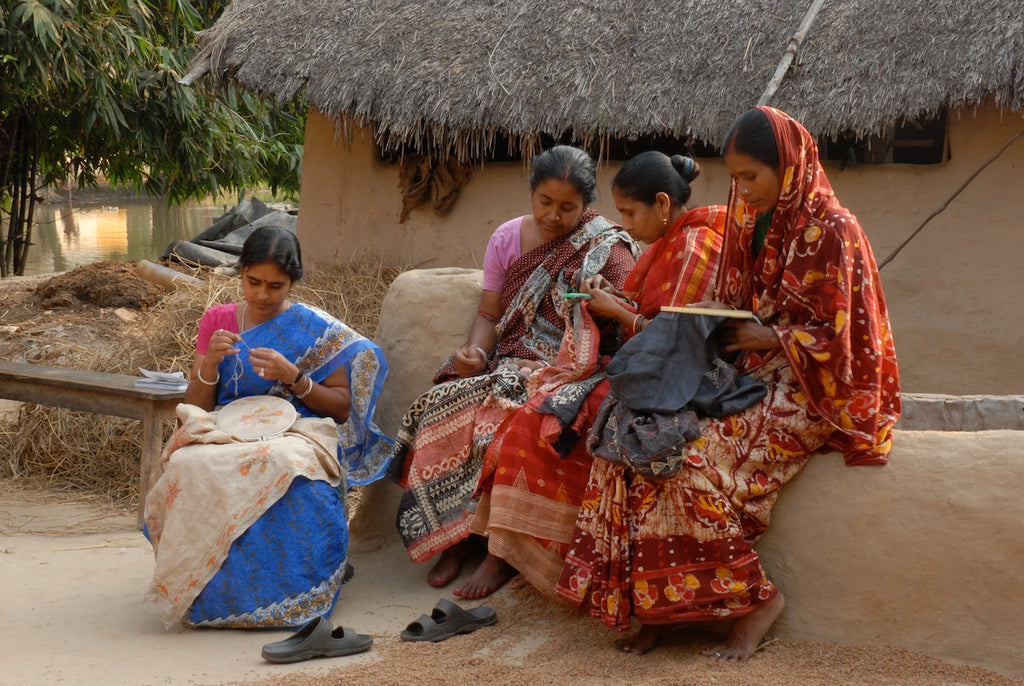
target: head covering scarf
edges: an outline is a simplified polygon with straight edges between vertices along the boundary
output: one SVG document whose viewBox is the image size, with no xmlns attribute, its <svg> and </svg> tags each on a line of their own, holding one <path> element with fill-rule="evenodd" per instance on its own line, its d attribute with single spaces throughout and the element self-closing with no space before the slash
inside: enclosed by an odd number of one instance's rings
<svg viewBox="0 0 1024 686">
<path fill-rule="evenodd" d="M 658 315 L 662 306 L 680 306 L 704 300 L 715 286 L 727 213 L 725 205 L 692 208 L 682 214 L 663 236 L 649 246 L 640 257 L 626 281 L 623 291 L 637 302 L 637 311 L 650 319 Z"/>
<path fill-rule="evenodd" d="M 885 464 L 891 445 L 891 429 L 901 411 L 900 387 L 893 339 L 882 287 L 872 250 L 857 219 L 839 203 L 819 161 L 817 145 L 807 130 L 789 115 L 770 107 L 760 107 L 772 126 L 779 154 L 780 196 L 762 249 L 755 258 L 751 250 L 756 212 L 745 205 L 734 179 L 730 190 L 723 262 L 719 277 L 719 298 L 738 308 L 752 308 L 763 322 L 773 326 L 782 344 L 782 348 L 812 407 L 838 429 L 827 445 L 842 452 L 848 464 Z M 749 370 L 759 365 L 768 354 L 747 353 L 738 363 Z"/>
</svg>

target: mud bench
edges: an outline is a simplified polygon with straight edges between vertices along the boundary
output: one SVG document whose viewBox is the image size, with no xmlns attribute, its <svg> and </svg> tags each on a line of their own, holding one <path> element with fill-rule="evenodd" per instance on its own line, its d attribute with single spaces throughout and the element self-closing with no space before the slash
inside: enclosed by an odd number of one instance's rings
<svg viewBox="0 0 1024 686">
<path fill-rule="evenodd" d="M 138 519 L 139 528 L 143 524 L 145 500 L 148 491 L 153 468 L 157 466 L 162 446 L 162 425 L 164 420 L 175 418 L 175 407 L 184 397 L 184 391 L 140 388 L 135 388 L 135 376 L 0 360 L 0 397 L 13 400 L 140 420 L 142 424 Z"/>
</svg>

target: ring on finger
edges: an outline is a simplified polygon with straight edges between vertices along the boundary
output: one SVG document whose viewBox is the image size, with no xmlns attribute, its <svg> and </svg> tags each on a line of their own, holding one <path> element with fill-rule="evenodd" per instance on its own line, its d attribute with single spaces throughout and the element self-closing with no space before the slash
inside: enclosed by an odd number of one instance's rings
<svg viewBox="0 0 1024 686">
<path fill-rule="evenodd" d="M 263 377 L 265 372 L 264 368 L 261 367 L 258 371 L 258 375 L 261 377 Z"/>
</svg>

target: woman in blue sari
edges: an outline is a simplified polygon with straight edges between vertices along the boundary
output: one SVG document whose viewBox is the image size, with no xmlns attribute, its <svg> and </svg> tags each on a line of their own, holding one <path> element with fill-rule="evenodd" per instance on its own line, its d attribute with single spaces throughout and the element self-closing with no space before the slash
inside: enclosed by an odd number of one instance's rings
<svg viewBox="0 0 1024 686">
<path fill-rule="evenodd" d="M 373 413 L 387 370 L 380 348 L 325 312 L 289 299 L 290 288 L 302 275 L 300 246 L 292 233 L 274 226 L 255 230 L 243 245 L 239 261 L 244 302 L 210 307 L 201 320 L 189 386 L 178 412 L 181 423 L 161 457 L 162 475 L 146 497 L 146 529 L 155 551 L 156 571 L 146 600 L 168 626 L 267 627 L 297 626 L 331 613 L 346 574 L 348 533 L 345 494 L 350 487 L 375 481 L 386 471 L 392 444 L 373 424 Z M 256 438 L 241 426 L 262 421 L 274 434 Z M 232 413 L 233 424 L 221 407 L 237 400 L 246 413 Z"/>
</svg>

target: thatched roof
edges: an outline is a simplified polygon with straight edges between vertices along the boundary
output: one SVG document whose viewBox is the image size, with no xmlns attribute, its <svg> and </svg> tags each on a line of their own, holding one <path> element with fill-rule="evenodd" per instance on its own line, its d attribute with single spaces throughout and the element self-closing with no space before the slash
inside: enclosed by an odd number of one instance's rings
<svg viewBox="0 0 1024 686">
<path fill-rule="evenodd" d="M 215 25 L 200 35 L 202 50 L 194 62 L 191 79 L 210 69 L 219 79 L 234 79 L 245 88 L 283 100 L 298 96 L 329 116 L 373 124 L 381 142 L 456 146 L 463 154 L 490 144 L 496 133 L 526 142 L 543 133 L 557 137 L 570 131 L 582 141 L 601 136 L 669 135 L 719 143 L 735 115 L 758 102 L 812 2 L 808 0 L 235 0 Z M 1024 13 L 1019 0 L 967 2 L 960 0 L 825 0 L 771 103 L 800 118 L 815 135 L 879 133 L 897 121 L 979 102 L 989 96 L 1016 111 L 1024 106 Z"/>
</svg>

